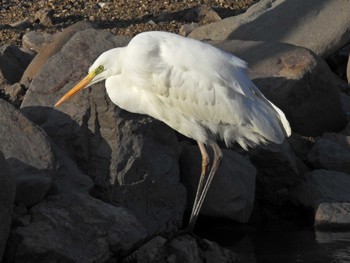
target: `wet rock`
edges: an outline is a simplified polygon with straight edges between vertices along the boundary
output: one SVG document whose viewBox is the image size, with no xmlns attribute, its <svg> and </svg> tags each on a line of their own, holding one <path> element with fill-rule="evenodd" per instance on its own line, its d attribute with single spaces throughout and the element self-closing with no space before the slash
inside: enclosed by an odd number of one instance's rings
<svg viewBox="0 0 350 263">
<path fill-rule="evenodd" d="M 56 33 L 53 37 L 52 42 L 45 46 L 45 48 L 41 50 L 35 57 L 25 70 L 23 74 L 20 78 L 20 83 L 28 87 L 31 81 L 36 74 L 42 66 L 52 55 L 56 54 L 69 39 L 77 32 L 92 27 L 90 23 L 81 21 L 75 24 L 66 28 L 62 32 Z"/>
<path fill-rule="evenodd" d="M 336 132 L 340 131 L 346 124 L 346 116 L 341 103 L 339 90 L 338 86 L 341 82 L 330 70 L 327 64 L 313 53 L 308 50 L 303 48 L 276 42 L 258 42 L 231 40 L 232 41 L 214 42 L 210 42 L 214 45 L 236 55 L 241 58 L 247 61 L 250 69 L 249 74 L 253 81 L 269 100 L 270 100 L 284 112 L 291 125 L 292 130 L 304 136 L 318 136 L 325 132 L 335 131 Z"/>
<path fill-rule="evenodd" d="M 17 47 L 12 45 L 5 45 L 0 47 L 0 84 L 3 83 L 13 84 L 19 81 L 24 71 L 32 59 L 31 55 L 23 51 Z"/>
<path fill-rule="evenodd" d="M 241 222 L 247 222 L 253 209 L 255 194 L 255 182 L 256 170 L 249 160 L 238 153 L 228 150 L 223 150 L 224 156 L 207 195 L 202 208 L 200 214 L 209 216 L 229 219 Z M 191 211 L 195 196 L 201 172 L 201 155 L 197 146 L 188 146 L 183 149 L 180 160 L 181 168 L 181 179 L 187 189 L 187 209 Z"/>
<path fill-rule="evenodd" d="M 147 243 L 123 262 L 157 263 L 164 262 L 194 262 L 199 263 L 203 262 L 214 263 L 216 262 L 229 263 L 239 262 L 237 255 L 233 252 L 227 249 L 221 247 L 217 244 L 208 240 L 203 239 L 194 238 L 189 235 L 181 235 L 172 239 L 168 240 L 158 236 Z"/>
<path fill-rule="evenodd" d="M 350 182 L 350 175 L 345 173 L 335 171 L 319 170 L 314 170 L 309 173 L 305 175 L 305 180 L 301 181 L 290 189 L 291 196 L 295 198 L 301 204 L 306 207 L 311 207 L 315 209 L 322 203 L 345 202 L 350 202 L 350 196 L 349 192 Z"/>
<path fill-rule="evenodd" d="M 13 175 L 10 170 L 5 158 L 0 150 L 0 171 L 1 169 L 0 176 L 0 260 L 2 259 L 5 248 L 7 243 L 7 239 L 9 235 L 11 226 L 12 211 L 14 206 L 14 201 L 16 189 L 15 185 L 15 181 Z M 0 148 L 1 150 L 1 143 Z"/>
<path fill-rule="evenodd" d="M 92 187 L 91 179 L 81 173 L 68 157 L 64 156 L 59 148 L 52 144 L 50 140 L 42 129 L 34 124 L 24 116 L 10 104 L 4 100 L 0 99 L 0 134 L 5 135 L 0 137 L 0 145 L 11 169 L 16 178 L 18 177 L 31 175 L 47 177 L 53 179 L 54 186 L 57 192 L 76 191 L 87 191 Z"/>
<path fill-rule="evenodd" d="M 286 0 L 277 1 L 263 0 L 250 8 L 243 14 L 227 18 L 221 21 L 203 26 L 198 28 L 191 33 L 190 37 L 197 39 L 210 39 L 214 40 L 235 39 L 245 40 L 264 41 L 282 42 L 305 47 L 310 49 L 318 55 L 325 57 L 333 53 L 350 41 L 350 18 L 348 14 L 348 9 L 343 7 L 349 3 L 345 0 L 325 1 L 321 3 L 317 0 L 304 1 Z M 331 17 L 335 18 L 330 20 Z"/>
<path fill-rule="evenodd" d="M 30 207 L 38 203 L 43 199 L 50 189 L 52 185 L 52 179 L 49 177 L 45 177 L 41 175 L 21 175 L 16 177 L 16 195 L 15 202 L 18 204 L 23 204 L 27 207 Z"/>
<path fill-rule="evenodd" d="M 111 258 L 116 257 L 121 257 L 132 250 L 136 244 L 142 240 L 147 236 L 147 232 L 144 226 L 136 219 L 134 215 L 124 208 L 111 206 L 85 194 L 72 194 L 66 195 L 53 196 L 41 203 L 35 206 L 30 211 L 31 221 L 29 225 L 21 227 L 17 227 L 12 231 L 8 247 L 8 252 L 6 256 L 7 262 L 95 262 L 110 262 Z"/>
<path fill-rule="evenodd" d="M 319 229 L 328 230 L 343 229 L 350 229 L 350 203 L 321 203 L 318 207 L 316 211 L 315 220 L 315 226 Z"/>
<path fill-rule="evenodd" d="M 341 145 L 333 140 L 325 139 L 321 139 L 317 140 L 307 157 L 308 162 L 312 165 L 313 168 L 320 169 L 334 170 L 346 173 L 350 173 L 350 150 Z"/>
<path fill-rule="evenodd" d="M 22 38 L 22 46 L 25 48 L 32 50 L 36 52 L 39 52 L 41 48 L 53 41 L 53 35 L 45 32 L 30 31 L 26 33 L 25 33 Z"/>
<path fill-rule="evenodd" d="M 94 179 L 96 186 L 94 194 L 105 201 L 118 205 L 125 205 L 144 221 L 151 231 L 175 230 L 181 224 L 185 201 L 185 194 L 183 186 L 179 183 L 178 152 L 177 139 L 174 132 L 167 126 L 149 117 L 128 113 L 117 108 L 109 99 L 103 83 L 95 84 L 91 89 L 87 89 L 56 109 L 51 108 L 57 100 L 81 78 L 86 74 L 88 68 L 101 53 L 114 47 L 125 46 L 130 38 L 116 36 L 106 31 L 100 31 L 93 29 L 88 29 L 77 33 L 51 58 L 34 78 L 24 99 L 21 109 L 29 118 L 42 127 L 51 138 L 75 160 L 81 170 L 89 175 Z"/>
</svg>

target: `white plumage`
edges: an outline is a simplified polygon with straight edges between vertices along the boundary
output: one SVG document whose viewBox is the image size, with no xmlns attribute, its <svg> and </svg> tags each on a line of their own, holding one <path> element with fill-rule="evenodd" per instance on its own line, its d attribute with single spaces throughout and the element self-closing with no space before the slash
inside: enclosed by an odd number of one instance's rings
<svg viewBox="0 0 350 263">
<path fill-rule="evenodd" d="M 55 106 L 60 104 L 81 89 L 105 79 L 107 92 L 113 103 L 126 110 L 131 112 L 149 115 L 163 122 L 184 135 L 197 141 L 201 150 L 203 158 L 201 180 L 191 218 L 190 227 L 193 227 L 207 190 L 219 164 L 222 154 L 216 143 L 217 139 L 224 140 L 228 147 L 235 142 L 239 143 L 244 149 L 263 143 L 282 143 L 291 132 L 290 126 L 283 112 L 270 102 L 263 95 L 247 76 L 247 67 L 245 62 L 234 56 L 205 43 L 166 32 L 145 32 L 134 37 L 127 47 L 111 49 L 103 53 L 90 67 L 88 76 L 60 100 Z M 204 145 L 212 145 L 214 152 L 214 163 L 206 180 L 206 167 L 209 161 Z"/>
</svg>

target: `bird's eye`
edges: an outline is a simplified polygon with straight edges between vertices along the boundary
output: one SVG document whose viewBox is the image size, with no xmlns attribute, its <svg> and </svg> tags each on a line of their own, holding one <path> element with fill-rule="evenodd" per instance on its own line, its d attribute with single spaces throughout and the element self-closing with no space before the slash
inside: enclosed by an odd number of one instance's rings
<svg viewBox="0 0 350 263">
<path fill-rule="evenodd" d="M 104 71 L 104 67 L 105 66 L 101 65 L 97 68 L 96 69 L 95 71 L 96 75 L 99 74 Z"/>
</svg>

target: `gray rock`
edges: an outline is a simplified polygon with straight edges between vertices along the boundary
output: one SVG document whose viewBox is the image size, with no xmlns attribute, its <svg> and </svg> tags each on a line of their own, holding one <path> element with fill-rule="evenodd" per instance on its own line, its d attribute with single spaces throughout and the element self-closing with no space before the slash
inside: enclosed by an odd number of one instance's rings
<svg viewBox="0 0 350 263">
<path fill-rule="evenodd" d="M 16 177 L 16 195 L 15 202 L 18 204 L 23 204 L 27 207 L 30 207 L 38 203 L 43 199 L 50 189 L 52 185 L 52 180 L 50 177 L 46 177 L 41 175 L 20 175 Z"/>
<path fill-rule="evenodd" d="M 342 229 L 350 229 L 350 203 L 321 203 L 318 207 L 316 211 L 315 218 L 315 226 L 319 229 L 327 230 Z"/>
<path fill-rule="evenodd" d="M 298 202 L 307 207 L 311 207 L 317 209 L 320 203 L 324 203 L 343 202 L 350 202 L 350 195 L 349 191 L 350 183 L 350 174 L 343 173 L 335 171 L 319 170 L 315 170 L 305 175 L 305 180 L 301 181 L 290 189 L 291 196 L 297 200 Z"/>
<path fill-rule="evenodd" d="M 317 140 L 315 144 L 309 153 L 307 157 L 308 162 L 312 165 L 313 168 L 322 169 L 333 170 L 342 172 L 346 173 L 350 173 L 350 151 L 343 146 L 338 143 L 328 139 L 322 139 Z"/>
<path fill-rule="evenodd" d="M 236 16 L 227 18 L 221 21 L 203 26 L 198 28 L 191 33 L 190 37 L 198 39 L 208 39 L 217 40 L 232 39 L 282 42 L 305 47 L 313 51 L 322 57 L 326 57 L 345 45 L 350 41 L 350 25 L 349 6 L 347 0 L 337 0 L 329 1 L 311 0 L 307 1 L 299 0 L 263 0 L 248 9 L 246 13 Z"/>
<path fill-rule="evenodd" d="M 65 195 L 53 196 L 34 207 L 30 211 L 31 218 L 31 223 L 27 226 L 15 228 L 12 232 L 8 248 L 7 261 L 12 262 L 34 262 L 38 263 L 43 262 L 108 262 L 113 257 L 121 257 L 125 254 L 130 252 L 138 242 L 142 241 L 147 235 L 146 229 L 135 217 L 131 212 L 124 208 L 111 206 L 85 194 L 71 194 Z"/>
<path fill-rule="evenodd" d="M 16 83 L 12 85 L 4 85 L 3 90 L 7 98 L 6 99 L 11 102 L 11 103 L 17 107 L 19 107 L 23 99 L 25 92 L 25 90 L 23 86 L 18 83 Z"/>
<path fill-rule="evenodd" d="M 5 45 L 0 47 L 0 84 L 3 83 L 13 84 L 19 81 L 24 71 L 32 59 L 31 55 L 23 51 L 17 47 L 12 45 Z"/>
<path fill-rule="evenodd" d="M 195 28 L 199 27 L 199 24 L 197 23 L 192 23 L 190 24 L 184 24 L 180 26 L 179 31 L 179 35 L 186 36 L 188 36 Z"/>
<path fill-rule="evenodd" d="M 56 161 L 48 138 L 41 130 L 41 129 L 32 123 L 10 104 L 4 100 L 0 100 L 0 133 L 7 136 L 0 136 L 0 145 L 2 146 L 3 152 L 15 176 L 16 175 L 36 174 L 40 173 L 48 177 L 52 176 Z"/>
<path fill-rule="evenodd" d="M 291 45 L 274 42 L 259 42 L 230 40 L 232 41 L 214 42 L 210 42 L 214 45 L 236 55 L 248 62 L 250 69 L 249 74 L 253 81 L 269 100 L 282 109 L 290 123 L 293 131 L 305 136 L 315 136 L 320 135 L 324 132 L 334 131 L 338 132 L 346 125 L 346 116 L 340 98 L 340 92 L 338 86 L 341 82 L 331 71 L 326 63 L 309 50 Z"/>
<path fill-rule="evenodd" d="M 10 170 L 8 166 L 4 156 L 0 150 L 0 262 L 2 258 L 5 250 L 5 249 L 10 231 L 11 226 L 12 212 L 14 205 L 14 201 L 16 189 L 15 186 L 15 181 L 13 175 Z M 0 148 L 1 150 L 1 145 Z"/>
<path fill-rule="evenodd" d="M 80 172 L 72 161 L 66 156 L 62 154 L 62 150 L 55 146 L 47 136 L 44 131 L 29 120 L 10 104 L 4 100 L 0 99 L 0 134 L 5 135 L 0 137 L 0 145 L 11 169 L 16 178 L 30 175 L 47 177 L 52 179 L 54 186 L 58 192 L 81 191 L 87 191 L 91 189 L 92 183 L 90 178 Z"/>
<path fill-rule="evenodd" d="M 146 244 L 123 262 L 158 263 L 165 262 L 174 263 L 179 262 L 190 263 L 217 263 L 215 262 L 229 263 L 240 262 L 236 254 L 230 250 L 221 247 L 217 244 L 208 240 L 190 237 L 190 235 L 181 235 L 174 238 L 167 240 L 158 236 Z"/>
<path fill-rule="evenodd" d="M 53 35 L 45 32 L 30 31 L 26 33 L 25 33 L 22 38 L 22 46 L 25 48 L 32 50 L 36 52 L 39 52 L 41 48 L 53 41 Z"/>
<path fill-rule="evenodd" d="M 174 132 L 167 126 L 148 117 L 128 113 L 117 108 L 109 99 L 104 87 L 104 83 L 94 85 L 91 89 L 87 89 L 57 109 L 50 108 L 56 101 L 81 78 L 86 74 L 88 68 L 103 51 L 120 46 L 124 46 L 128 43 L 129 38 L 115 36 L 107 31 L 100 31 L 93 29 L 88 29 L 77 33 L 52 57 L 47 62 L 34 78 L 27 92 L 22 104 L 21 109 L 28 117 L 43 128 L 49 136 L 79 164 L 79 168 L 94 179 L 96 186 L 95 194 L 107 202 L 128 207 L 140 218 L 144 221 L 151 231 L 173 230 L 181 225 L 183 212 L 185 204 L 185 194 L 183 186 L 179 183 L 178 152 L 177 140 Z"/>
<path fill-rule="evenodd" d="M 219 217 L 238 221 L 239 222 L 247 222 L 253 209 L 255 194 L 255 182 L 256 170 L 249 160 L 238 153 L 228 150 L 223 150 L 224 157 L 209 189 L 200 214 L 215 217 Z M 181 181 L 185 184 L 188 193 L 187 202 L 187 208 L 191 210 L 195 196 L 201 171 L 201 155 L 197 146 L 188 146 L 183 149 L 180 161 L 181 165 Z"/>
</svg>

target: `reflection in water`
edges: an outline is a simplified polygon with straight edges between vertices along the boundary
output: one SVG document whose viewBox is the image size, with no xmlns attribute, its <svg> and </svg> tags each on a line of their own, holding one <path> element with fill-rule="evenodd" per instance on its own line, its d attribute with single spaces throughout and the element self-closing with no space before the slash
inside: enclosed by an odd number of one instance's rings
<svg viewBox="0 0 350 263">
<path fill-rule="evenodd" d="M 265 226 L 243 235 L 240 233 L 238 238 L 237 232 L 233 230 L 231 234 L 227 231 L 216 231 L 215 239 L 212 235 L 206 237 L 226 247 L 231 249 L 239 255 L 242 263 L 292 263 L 297 262 L 314 263 L 343 263 L 350 262 L 350 232 L 323 232 L 315 231 L 313 227 L 307 227 L 299 228 L 290 224 L 278 224 L 280 225 Z"/>
<path fill-rule="evenodd" d="M 265 263 L 269 262 L 274 263 L 287 262 L 304 262 L 339 263 L 350 262 L 350 232 L 315 232 L 313 228 L 284 230 L 283 231 L 269 228 L 258 232 L 252 236 L 255 255 L 255 259 L 252 261 L 245 261 L 245 259 L 250 259 L 247 256 L 237 251 L 238 253 L 242 255 L 242 262 L 250 262 Z"/>
</svg>

